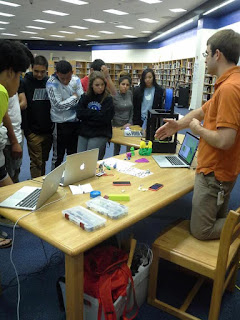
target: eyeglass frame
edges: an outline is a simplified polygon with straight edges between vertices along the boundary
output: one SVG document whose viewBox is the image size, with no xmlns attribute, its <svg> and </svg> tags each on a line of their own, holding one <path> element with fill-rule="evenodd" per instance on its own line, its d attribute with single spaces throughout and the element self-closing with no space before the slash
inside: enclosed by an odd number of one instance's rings
<svg viewBox="0 0 240 320">
<path fill-rule="evenodd" d="M 202 53 L 202 54 L 204 58 L 208 57 L 210 53 L 206 51 Z"/>
</svg>

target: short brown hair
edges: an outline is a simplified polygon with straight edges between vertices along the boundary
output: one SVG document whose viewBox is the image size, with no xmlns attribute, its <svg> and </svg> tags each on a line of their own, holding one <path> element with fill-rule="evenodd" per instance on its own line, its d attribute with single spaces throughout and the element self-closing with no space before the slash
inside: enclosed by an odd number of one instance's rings
<svg viewBox="0 0 240 320">
<path fill-rule="evenodd" d="M 237 65 L 239 59 L 240 51 L 240 34 L 236 32 L 231 29 L 225 29 L 227 30 L 222 30 L 217 32 L 210 37 L 207 42 L 207 45 L 211 45 L 210 46 L 212 52 L 212 56 L 214 55 L 217 49 L 222 53 L 228 62 L 232 62 Z"/>
</svg>

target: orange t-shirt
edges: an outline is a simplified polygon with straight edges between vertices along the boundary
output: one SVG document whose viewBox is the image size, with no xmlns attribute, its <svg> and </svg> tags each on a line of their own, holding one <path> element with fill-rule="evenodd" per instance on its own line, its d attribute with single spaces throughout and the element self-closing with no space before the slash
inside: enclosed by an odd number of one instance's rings
<svg viewBox="0 0 240 320">
<path fill-rule="evenodd" d="M 223 150 L 213 147 L 207 143 L 204 139 L 200 138 L 198 157 L 198 161 L 197 172 L 207 174 L 211 172 L 214 172 L 216 179 L 220 181 L 234 181 L 239 173 L 240 171 L 240 67 L 235 67 L 231 68 L 223 74 L 221 76 L 217 81 L 215 85 L 215 91 L 211 99 L 205 103 L 202 107 L 204 114 L 204 120 L 203 127 L 210 130 L 216 130 L 221 127 L 234 128 L 237 132 L 234 145 L 229 150 Z"/>
</svg>

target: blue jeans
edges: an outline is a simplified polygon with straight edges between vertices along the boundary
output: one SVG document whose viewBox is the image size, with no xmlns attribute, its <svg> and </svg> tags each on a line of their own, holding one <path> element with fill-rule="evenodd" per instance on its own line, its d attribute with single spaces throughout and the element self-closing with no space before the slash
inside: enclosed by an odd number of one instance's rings
<svg viewBox="0 0 240 320">
<path fill-rule="evenodd" d="M 78 143 L 77 152 L 82 152 L 87 150 L 91 150 L 97 148 L 99 148 L 99 153 L 98 160 L 102 160 L 103 159 L 105 154 L 106 144 L 107 143 L 109 139 L 106 137 L 97 137 L 89 138 L 81 136 L 79 136 L 78 139 Z"/>
</svg>

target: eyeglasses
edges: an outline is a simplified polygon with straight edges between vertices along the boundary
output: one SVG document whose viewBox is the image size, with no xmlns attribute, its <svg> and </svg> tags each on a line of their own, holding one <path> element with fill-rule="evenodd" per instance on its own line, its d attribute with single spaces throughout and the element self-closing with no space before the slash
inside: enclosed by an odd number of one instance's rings
<svg viewBox="0 0 240 320">
<path fill-rule="evenodd" d="M 209 57 L 209 52 L 205 51 L 207 52 L 202 53 L 202 54 L 205 59 L 208 55 Z"/>
</svg>

